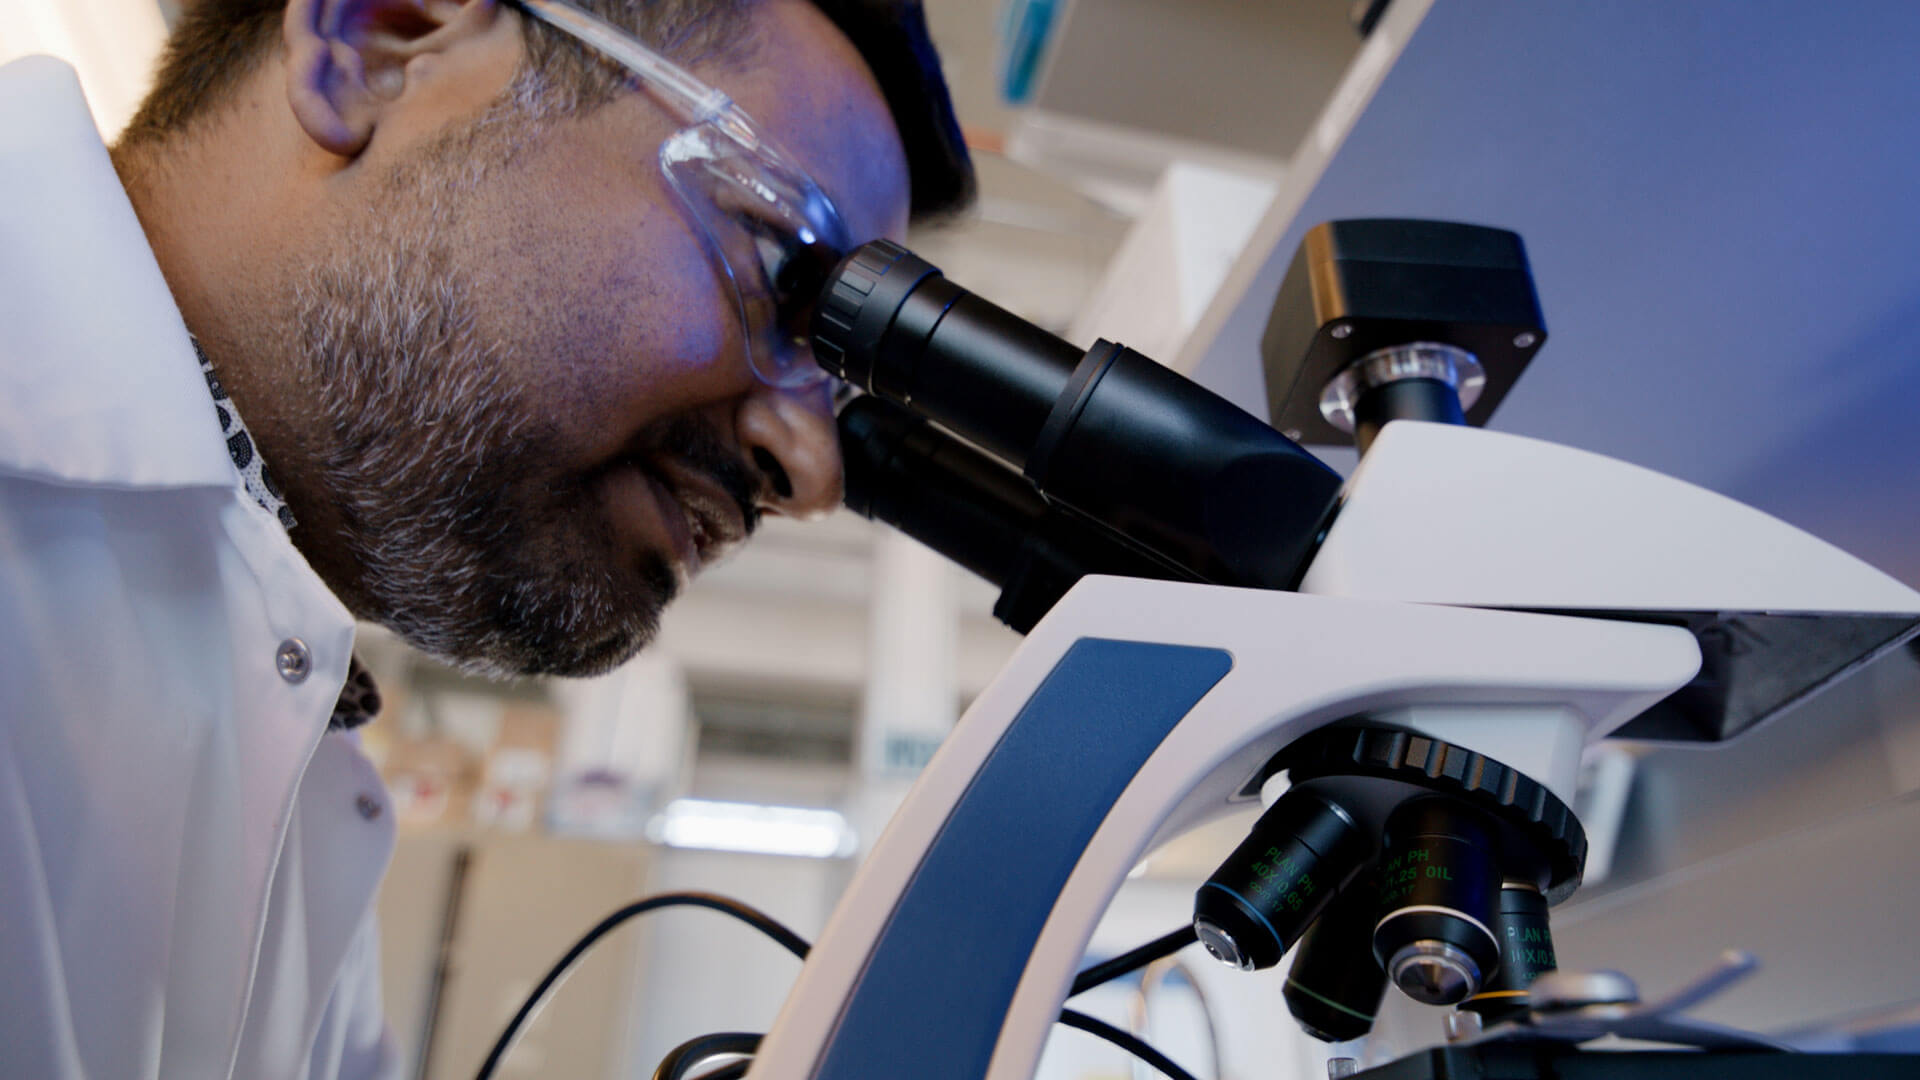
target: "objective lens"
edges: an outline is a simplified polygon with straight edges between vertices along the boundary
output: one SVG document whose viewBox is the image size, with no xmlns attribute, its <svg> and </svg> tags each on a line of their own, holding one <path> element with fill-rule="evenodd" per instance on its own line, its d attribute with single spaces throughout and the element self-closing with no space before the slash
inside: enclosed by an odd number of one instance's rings
<svg viewBox="0 0 1920 1080">
<path fill-rule="evenodd" d="M 1437 1005 L 1454 1005 L 1473 995 L 1493 974 L 1500 959 L 1499 942 L 1492 927 L 1496 917 L 1500 880 L 1493 855 L 1492 833 L 1475 810 L 1447 798 L 1422 798 L 1403 804 L 1389 817 L 1386 828 L 1386 853 L 1380 867 L 1380 909 L 1385 913 L 1373 932 L 1374 955 L 1397 987 L 1419 1002 Z"/>
<path fill-rule="evenodd" d="M 1537 976 L 1558 969 L 1549 926 L 1547 900 L 1537 889 L 1527 885 L 1509 883 L 1501 889 L 1499 909 L 1494 928 L 1501 941 L 1501 958 L 1495 975 L 1481 992 L 1461 1003 L 1460 1008 L 1479 1013 L 1488 1025 L 1527 1012 L 1529 1005 L 1529 988 Z"/>
<path fill-rule="evenodd" d="M 1387 976 L 1371 954 L 1372 932 L 1377 919 L 1378 878 L 1371 870 L 1355 878 L 1302 937 L 1283 991 L 1289 1011 L 1308 1034 L 1327 1043 L 1363 1037 L 1370 1031 L 1385 990 Z"/>
<path fill-rule="evenodd" d="M 1247 838 L 1196 892 L 1194 924 L 1198 938 L 1213 957 L 1244 971 L 1274 967 L 1370 853 L 1371 845 L 1346 811 L 1324 797 L 1292 789 L 1262 815 Z"/>
</svg>

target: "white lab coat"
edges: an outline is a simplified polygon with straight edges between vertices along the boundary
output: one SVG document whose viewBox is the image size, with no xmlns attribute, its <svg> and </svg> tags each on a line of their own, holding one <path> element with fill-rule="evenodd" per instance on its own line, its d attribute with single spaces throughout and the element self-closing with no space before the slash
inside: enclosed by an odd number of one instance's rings
<svg viewBox="0 0 1920 1080">
<path fill-rule="evenodd" d="M 38 56 L 0 68 L 0 1077 L 63 1080 L 358 1077 L 396 1075 L 399 1065 L 381 1018 L 372 901 L 392 848 L 392 815 L 381 782 L 350 736 L 325 731 L 350 659 L 354 624 L 282 531 L 241 489 L 183 323 L 90 118 L 71 68 Z M 296 682 L 282 675 L 276 656 L 290 638 L 305 643 L 311 670 Z"/>
</svg>

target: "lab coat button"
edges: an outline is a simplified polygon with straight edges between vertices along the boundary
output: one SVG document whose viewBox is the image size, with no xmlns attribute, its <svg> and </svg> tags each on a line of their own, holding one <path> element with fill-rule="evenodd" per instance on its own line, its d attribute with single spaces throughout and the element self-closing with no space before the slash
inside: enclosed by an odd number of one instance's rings
<svg viewBox="0 0 1920 1080">
<path fill-rule="evenodd" d="M 356 799 L 355 806 L 361 817 L 369 822 L 375 820 L 381 815 L 383 808 L 379 800 L 368 794 L 360 794 Z"/>
<path fill-rule="evenodd" d="M 311 656 L 307 645 L 300 638 L 289 638 L 279 644 L 276 656 L 276 667 L 282 678 L 289 683 L 296 684 L 303 682 L 311 670 Z"/>
</svg>

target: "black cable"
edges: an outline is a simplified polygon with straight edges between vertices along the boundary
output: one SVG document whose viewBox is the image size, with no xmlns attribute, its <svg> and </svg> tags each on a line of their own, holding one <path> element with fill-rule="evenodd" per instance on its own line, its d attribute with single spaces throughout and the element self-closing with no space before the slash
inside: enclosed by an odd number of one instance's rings
<svg viewBox="0 0 1920 1080">
<path fill-rule="evenodd" d="M 745 922 L 773 939 L 803 961 L 810 948 L 807 942 L 781 923 L 755 908 L 730 898 L 702 892 L 674 892 L 655 895 L 622 907 L 606 917 L 586 934 L 550 969 L 502 1032 L 477 1073 L 476 1080 L 490 1080 L 525 1024 L 585 952 L 601 938 L 627 921 L 647 912 L 670 906 L 691 906 L 714 910 Z"/>
<path fill-rule="evenodd" d="M 1060 1023 L 1103 1039 L 1134 1055 L 1173 1080 L 1196 1080 L 1193 1076 L 1150 1045 L 1132 1034 L 1085 1014 L 1063 1008 L 1059 1018 Z"/>
<path fill-rule="evenodd" d="M 758 1049 L 762 1036 L 749 1033 L 726 1032 L 700 1036 L 682 1043 L 663 1058 L 653 1075 L 653 1080 L 683 1080 L 687 1072 L 711 1057 L 730 1054 L 751 1056 Z M 715 1075 L 739 1063 L 732 1063 L 713 1074 L 709 1074 L 699 1080 L 710 1080 Z"/>
<path fill-rule="evenodd" d="M 1072 1010 L 1063 1010 L 1058 1022 L 1110 1042 L 1123 1051 L 1135 1055 L 1173 1080 L 1196 1080 L 1193 1076 L 1150 1045 L 1132 1034 L 1085 1014 Z M 691 1046 L 705 1039 L 734 1038 L 749 1038 L 757 1045 L 758 1036 L 716 1035 L 690 1041 L 675 1050 L 654 1074 L 654 1080 L 681 1080 L 685 1065 L 718 1053 L 738 1051 L 709 1048 L 683 1059 L 675 1057 Z M 701 1076 L 696 1080 L 741 1080 L 752 1062 L 740 1060 Z M 676 1066 L 669 1071 L 668 1062 L 674 1062 Z"/>
<path fill-rule="evenodd" d="M 476 1076 L 476 1080 L 490 1080 L 526 1023 L 584 954 L 604 936 L 638 915 L 669 906 L 692 906 L 717 911 L 754 926 L 804 962 L 812 946 L 789 928 L 748 904 L 715 894 L 689 891 L 658 894 L 624 906 L 601 920 L 567 951 L 540 981 L 497 1039 Z M 1190 924 L 1111 959 L 1085 969 L 1075 978 L 1068 996 L 1076 995 L 1143 967 L 1197 940 Z M 690 1040 L 668 1054 L 655 1073 L 655 1080 L 682 1080 L 685 1071 L 706 1058 L 723 1053 L 753 1053 L 760 1036 L 743 1033 L 718 1033 Z M 1058 1021 L 1113 1043 L 1176 1080 L 1194 1080 L 1191 1076 L 1140 1038 L 1074 1010 L 1063 1010 Z M 736 1080 L 745 1074 L 747 1061 L 727 1065 L 697 1080 Z M 742 1044 L 749 1039 L 753 1045 L 744 1051 L 723 1047 Z"/>
<path fill-rule="evenodd" d="M 1067 996 L 1072 997 L 1124 975 L 1144 967 L 1195 942 L 1197 938 L 1193 925 L 1189 924 L 1121 955 L 1087 968 L 1076 976 Z"/>
</svg>

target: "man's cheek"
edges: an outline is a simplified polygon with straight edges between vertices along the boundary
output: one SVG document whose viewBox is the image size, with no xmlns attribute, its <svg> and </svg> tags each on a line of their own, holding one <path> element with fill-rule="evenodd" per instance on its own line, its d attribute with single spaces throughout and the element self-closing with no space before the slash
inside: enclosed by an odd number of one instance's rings
<svg viewBox="0 0 1920 1080">
<path fill-rule="evenodd" d="M 627 314 L 620 330 L 622 343 L 608 359 L 633 369 L 627 375 L 673 396 L 673 385 L 690 376 L 715 372 L 743 349 L 738 303 L 730 287 L 701 252 L 674 251 L 652 261 L 642 276 L 617 275 L 601 283 L 602 293 L 611 297 L 622 289 L 632 289 L 632 301 L 618 305 Z"/>
</svg>

